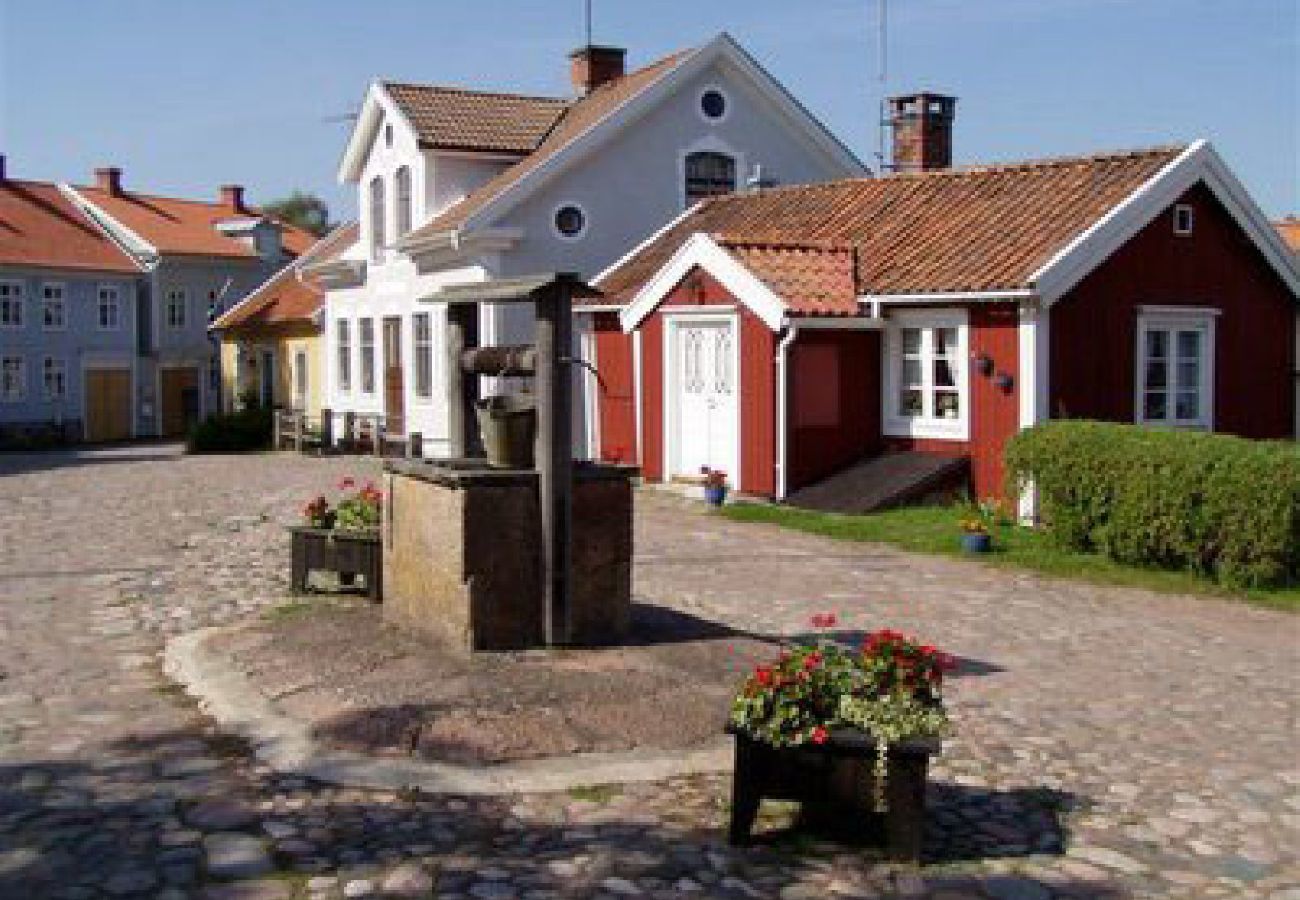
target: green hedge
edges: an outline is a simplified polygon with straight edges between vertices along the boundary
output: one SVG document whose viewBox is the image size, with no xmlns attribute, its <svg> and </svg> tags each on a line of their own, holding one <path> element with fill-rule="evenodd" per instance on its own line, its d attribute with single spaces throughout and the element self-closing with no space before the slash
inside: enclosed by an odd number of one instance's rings
<svg viewBox="0 0 1300 900">
<path fill-rule="evenodd" d="M 193 429 L 188 436 L 187 445 L 189 452 L 236 452 L 266 449 L 270 446 L 273 426 L 273 412 L 268 409 L 252 408 L 229 414 L 211 415 Z"/>
<path fill-rule="evenodd" d="M 1102 552 L 1120 562 L 1192 570 L 1232 587 L 1261 587 L 1296 583 L 1300 574 L 1300 450 L 1294 442 L 1265 442 L 1197 432 L 1179 432 L 1088 421 L 1058 421 L 1024 431 L 1009 442 L 1006 452 L 1008 485 L 1012 492 L 1031 479 L 1038 490 L 1040 516 L 1054 538 L 1066 548 Z"/>
</svg>

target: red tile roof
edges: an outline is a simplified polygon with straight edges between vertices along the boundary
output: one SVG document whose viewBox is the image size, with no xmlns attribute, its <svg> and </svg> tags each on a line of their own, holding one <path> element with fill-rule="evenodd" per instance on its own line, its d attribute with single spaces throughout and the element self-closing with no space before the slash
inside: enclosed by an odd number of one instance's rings
<svg viewBox="0 0 1300 900">
<path fill-rule="evenodd" d="M 1293 216 L 1288 217 L 1273 224 L 1276 228 L 1288 246 L 1293 250 L 1300 253 L 1300 218 Z"/>
<path fill-rule="evenodd" d="M 858 312 L 857 293 L 857 252 L 850 245 L 758 243 L 734 240 L 719 235 L 721 244 L 728 250 L 751 272 L 782 298 L 786 298 L 791 312 L 809 315 L 853 315 Z"/>
<path fill-rule="evenodd" d="M 357 224 L 351 223 L 339 226 L 322 238 L 291 264 L 284 268 L 220 317 L 214 324 L 213 328 L 228 329 L 269 324 L 310 323 L 324 302 L 325 292 L 315 279 L 303 274 L 302 268 L 312 263 L 325 262 L 337 258 L 358 240 L 359 232 Z"/>
<path fill-rule="evenodd" d="M 1066 245 L 1182 153 L 1182 146 L 1139 151 L 848 180 L 710 199 L 599 282 L 609 301 L 626 302 L 693 232 L 718 234 L 724 244 L 835 244 L 856 249 L 856 293 L 888 294 L 975 291 L 1027 288 L 1032 274 Z M 823 306 L 828 296 L 844 287 L 842 273 L 836 268 L 830 275 L 813 279 L 806 273 L 788 288 L 799 295 L 783 295 L 790 303 Z"/>
<path fill-rule="evenodd" d="M 572 102 L 566 99 L 468 90 L 454 87 L 384 82 L 384 88 L 413 126 L 422 147 L 433 149 L 451 149 L 525 154 L 534 151 Z"/>
<path fill-rule="evenodd" d="M 76 191 L 119 223 L 132 231 L 162 253 L 210 256 L 226 258 L 256 258 L 256 251 L 243 241 L 222 234 L 216 227 L 219 222 L 259 217 L 261 213 L 252 206 L 241 212 L 221 203 L 154 196 L 127 191 L 115 195 L 96 187 L 76 186 Z M 300 252 L 315 242 L 315 238 L 303 230 L 281 222 L 284 246 L 291 253 Z"/>
<path fill-rule="evenodd" d="M 534 151 L 472 192 L 464 199 L 430 222 L 411 233 L 405 240 L 418 240 L 422 237 L 455 229 L 540 165 L 553 157 L 602 119 L 669 73 L 693 51 L 687 50 L 679 52 L 603 85 L 568 106 Z"/>
<path fill-rule="evenodd" d="M 137 274 L 141 270 L 132 259 L 115 245 L 94 222 L 88 219 L 54 184 L 30 181 L 0 180 L 0 265 L 37 266 Z"/>
</svg>

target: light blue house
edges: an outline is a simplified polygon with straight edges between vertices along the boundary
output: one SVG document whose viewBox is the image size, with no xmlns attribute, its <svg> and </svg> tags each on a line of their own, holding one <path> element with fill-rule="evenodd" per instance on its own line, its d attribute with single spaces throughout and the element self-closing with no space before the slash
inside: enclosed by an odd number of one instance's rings
<svg viewBox="0 0 1300 900">
<path fill-rule="evenodd" d="M 63 195 L 57 184 L 7 179 L 0 157 L 0 445 L 33 438 L 108 440 L 125 439 L 138 435 L 138 419 L 132 400 L 138 375 L 139 309 L 144 281 L 141 268 Z"/>
</svg>

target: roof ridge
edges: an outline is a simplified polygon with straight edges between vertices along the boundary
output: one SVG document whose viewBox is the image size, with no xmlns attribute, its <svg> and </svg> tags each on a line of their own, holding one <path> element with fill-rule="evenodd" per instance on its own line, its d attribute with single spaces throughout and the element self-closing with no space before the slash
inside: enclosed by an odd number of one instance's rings
<svg viewBox="0 0 1300 900">
<path fill-rule="evenodd" d="M 127 188 L 123 188 L 117 195 L 108 194 L 123 199 L 160 200 L 209 207 L 215 211 L 219 211 L 228 209 L 221 200 L 205 200 L 168 195 L 148 193 Z M 231 211 L 231 218 L 236 218 L 240 216 L 254 216 L 268 217 L 259 206 L 246 205 L 244 212 Z M 96 185 L 82 185 L 68 183 L 76 191 L 94 191 L 104 194 L 108 193 Z"/>
<path fill-rule="evenodd" d="M 477 89 L 458 85 L 394 81 L 380 78 L 380 83 L 386 88 L 398 87 L 442 92 L 468 96 L 539 101 L 567 106 L 574 104 L 574 99 L 551 95 L 518 93 L 510 91 Z"/>
<path fill-rule="evenodd" d="M 766 248 L 777 250 L 814 250 L 835 253 L 855 252 L 857 248 L 852 242 L 796 238 L 770 238 L 761 236 L 749 237 L 720 232 L 711 234 L 714 240 L 723 245 L 731 247 Z"/>
</svg>

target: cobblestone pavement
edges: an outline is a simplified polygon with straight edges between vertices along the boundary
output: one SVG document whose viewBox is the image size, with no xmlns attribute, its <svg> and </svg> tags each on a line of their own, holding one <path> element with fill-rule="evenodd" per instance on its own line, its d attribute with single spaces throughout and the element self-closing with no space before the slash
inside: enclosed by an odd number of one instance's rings
<svg viewBox="0 0 1300 900">
<path fill-rule="evenodd" d="M 158 671 L 158 654 L 166 635 L 243 618 L 285 599 L 288 543 L 281 529 L 307 495 L 346 475 L 374 473 L 373 462 L 282 457 L 183 457 L 164 447 L 0 458 L 0 897 L 527 897 L 989 897 L 1003 900 L 1137 896 L 1300 898 L 1296 744 L 1297 618 L 1213 601 L 1088 587 L 727 522 L 669 496 L 639 497 L 637 593 L 742 631 L 798 634 L 813 611 L 837 611 L 844 631 L 890 626 L 918 633 L 965 660 L 949 694 L 960 730 L 934 769 L 927 867 L 888 867 L 844 848 L 799 838 L 739 852 L 720 841 L 728 785 L 718 776 L 557 795 L 464 799 L 338 789 L 274 775 L 250 760 L 239 740 L 220 734 Z"/>
</svg>

